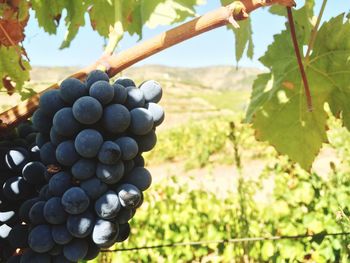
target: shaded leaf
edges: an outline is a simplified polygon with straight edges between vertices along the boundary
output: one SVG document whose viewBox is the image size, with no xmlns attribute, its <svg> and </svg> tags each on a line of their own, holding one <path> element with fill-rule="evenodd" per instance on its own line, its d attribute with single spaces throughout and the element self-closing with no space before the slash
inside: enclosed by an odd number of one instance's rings
<svg viewBox="0 0 350 263">
<path fill-rule="evenodd" d="M 234 28 L 231 24 L 226 27 L 231 30 L 232 30 L 235 36 L 235 51 L 236 61 L 239 62 L 243 55 L 245 51 L 247 56 L 247 57 L 252 59 L 253 58 L 254 50 L 254 46 L 252 36 L 253 33 L 250 19 L 245 19 L 247 20 L 238 21 L 240 28 Z M 232 3 L 232 1 L 228 0 L 221 0 L 221 4 L 223 5 L 227 5 Z"/>
</svg>

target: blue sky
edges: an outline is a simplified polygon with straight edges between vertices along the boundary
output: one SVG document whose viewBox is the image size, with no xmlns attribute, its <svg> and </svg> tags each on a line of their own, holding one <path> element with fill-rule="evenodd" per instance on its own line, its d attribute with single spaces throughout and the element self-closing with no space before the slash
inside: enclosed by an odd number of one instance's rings
<svg viewBox="0 0 350 263">
<path fill-rule="evenodd" d="M 92 30 L 88 21 L 86 26 L 80 29 L 78 35 L 73 41 L 68 49 L 59 50 L 59 47 L 64 37 L 65 31 L 64 23 L 62 22 L 57 35 L 49 35 L 39 28 L 37 23 L 32 14 L 26 29 L 26 37 L 24 45 L 31 60 L 32 65 L 51 66 L 84 66 L 92 63 L 101 55 L 104 41 L 97 33 Z M 218 65 L 236 65 L 234 51 L 234 37 L 231 32 L 222 27 L 177 45 L 151 57 L 142 61 L 137 65 L 154 64 L 161 64 L 171 66 L 181 66 L 192 67 Z M 261 67 L 258 59 L 265 51 L 267 47 L 272 41 L 273 35 L 281 31 L 284 27 L 285 18 L 272 15 L 265 9 L 259 9 L 251 14 L 253 26 L 253 36 L 255 47 L 255 52 L 254 59 L 243 58 L 239 64 L 240 66 L 251 67 Z M 324 15 L 325 20 L 342 12 L 350 10 L 350 1 L 342 0 L 329 0 Z M 207 0 L 208 4 L 197 7 L 197 13 L 202 14 L 220 6 L 219 0 Z M 143 34 L 144 39 L 149 38 L 166 30 L 172 28 L 169 26 L 161 26 L 154 29 L 144 28 Z M 132 37 L 127 34 L 118 46 L 121 51 L 133 45 L 137 42 L 137 36 Z M 316 13 L 318 13 L 322 0 L 316 0 Z M 296 0 L 299 6 L 303 5 L 303 0 Z"/>
</svg>

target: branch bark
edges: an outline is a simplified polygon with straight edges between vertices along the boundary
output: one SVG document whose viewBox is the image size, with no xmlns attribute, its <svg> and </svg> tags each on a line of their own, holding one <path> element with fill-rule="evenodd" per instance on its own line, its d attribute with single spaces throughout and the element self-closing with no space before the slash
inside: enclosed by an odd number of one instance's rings
<svg viewBox="0 0 350 263">
<path fill-rule="evenodd" d="M 278 4 L 286 6 L 295 6 L 294 0 L 242 0 L 236 1 L 227 6 L 219 8 L 204 15 L 158 35 L 118 54 L 114 56 L 104 54 L 98 61 L 93 64 L 67 77 L 74 77 L 83 80 L 89 72 L 102 66 L 107 66 L 107 72 L 110 77 L 138 62 L 152 55 L 179 43 L 203 33 L 228 24 L 232 19 L 237 20 L 242 20 L 247 18 L 249 13 L 261 7 L 269 5 Z M 4 112 L 0 116 L 0 133 L 15 126 L 19 123 L 27 119 L 31 116 L 38 106 L 40 95 L 44 92 L 50 89 L 55 89 L 59 88 L 59 84 L 55 83 L 40 93 L 37 94 L 27 100 L 20 103 L 16 106 Z"/>
</svg>

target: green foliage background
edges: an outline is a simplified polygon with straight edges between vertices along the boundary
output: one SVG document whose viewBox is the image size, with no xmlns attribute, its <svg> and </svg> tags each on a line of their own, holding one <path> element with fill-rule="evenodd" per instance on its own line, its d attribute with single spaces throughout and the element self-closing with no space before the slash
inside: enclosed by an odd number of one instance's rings
<svg viewBox="0 0 350 263">
<path fill-rule="evenodd" d="M 287 158 L 280 157 L 266 145 L 251 140 L 252 129 L 239 121 L 240 117 L 231 115 L 221 119 L 217 118 L 191 122 L 182 128 L 159 133 L 160 142 L 155 150 L 146 157 L 148 163 L 163 162 L 165 157 L 171 159 L 176 156 L 185 156 L 194 150 L 206 154 L 189 156 L 189 163 L 194 164 L 189 169 L 197 167 L 211 167 L 210 158 L 220 152 L 225 163 L 234 163 L 233 146 L 239 147 L 239 158 L 244 159 L 244 154 L 250 150 L 258 149 L 266 154 L 258 158 L 269 160 L 258 178 L 246 178 L 236 177 L 232 186 L 224 187 L 220 192 L 210 191 L 211 186 L 204 187 L 209 174 L 202 174 L 201 178 L 188 178 L 178 173 L 164 179 L 153 185 L 145 195 L 145 202 L 131 222 L 132 235 L 125 243 L 115 245 L 115 249 L 165 244 L 177 242 L 220 240 L 244 237 L 288 236 L 310 234 L 318 234 L 312 238 L 228 244 L 212 244 L 200 246 L 186 246 L 107 253 L 103 254 L 93 262 L 274 262 L 349 262 L 349 235 L 329 237 L 325 233 L 350 232 L 350 225 L 346 216 L 350 211 L 350 169 L 348 153 L 350 149 L 348 132 L 333 117 L 329 124 L 334 128 L 329 135 L 332 145 L 337 151 L 338 156 L 344 161 L 338 166 L 332 164 L 332 172 L 325 177 L 314 173 L 305 172 L 300 166 L 291 164 Z M 254 196 L 262 190 L 266 180 L 274 181 L 273 191 L 264 203 Z M 231 129 L 228 121 L 235 121 L 235 130 Z M 164 157 L 163 147 L 169 148 L 170 152 Z M 232 140 L 230 134 L 234 134 L 236 139 Z M 183 142 L 179 149 L 178 141 Z M 199 184 L 196 188 L 192 184 Z"/>
</svg>

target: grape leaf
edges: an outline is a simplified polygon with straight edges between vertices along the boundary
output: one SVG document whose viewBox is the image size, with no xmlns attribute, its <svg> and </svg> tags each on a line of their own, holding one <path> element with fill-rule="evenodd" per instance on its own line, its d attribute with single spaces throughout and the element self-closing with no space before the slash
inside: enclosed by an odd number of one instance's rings
<svg viewBox="0 0 350 263">
<path fill-rule="evenodd" d="M 20 58 L 16 49 L 17 46 L 8 47 L 0 46 L 0 79 L 1 77 L 0 86 L 0 90 L 5 89 L 10 93 L 14 91 L 20 92 L 25 82 L 29 80 L 30 76 L 29 74 L 30 66 L 28 62 L 21 57 Z"/>
<path fill-rule="evenodd" d="M 232 30 L 235 36 L 235 54 L 236 60 L 238 63 L 241 59 L 243 55 L 245 50 L 246 50 L 246 54 L 249 58 L 253 59 L 254 50 L 254 46 L 252 36 L 253 33 L 250 19 L 247 19 L 242 21 L 238 21 L 240 28 L 237 29 L 230 25 L 227 26 L 228 29 Z M 227 5 L 232 3 L 232 1 L 230 0 L 221 0 L 221 4 L 223 5 Z"/>
<path fill-rule="evenodd" d="M 293 11 L 293 16 L 295 24 L 300 26 L 299 29 L 300 30 L 304 31 L 304 37 L 303 39 L 299 39 L 300 43 L 302 43 L 307 44 L 312 30 L 314 25 L 314 14 L 313 9 L 314 11 L 315 1 L 313 0 L 306 0 L 304 5 L 300 8 Z M 274 5 L 269 8 L 270 13 L 281 16 L 287 16 L 286 8 L 284 6 L 278 5 Z"/>
<path fill-rule="evenodd" d="M 319 31 L 309 62 L 304 66 L 308 77 L 313 103 L 313 112 L 307 112 L 306 101 L 302 82 L 294 53 L 289 31 L 285 31 L 274 37 L 274 42 L 260 60 L 264 65 L 270 69 L 270 73 L 266 73 L 258 76 L 254 83 L 251 101 L 247 113 L 247 121 L 252 122 L 255 129 L 257 139 L 267 141 L 276 148 L 278 152 L 288 155 L 292 161 L 297 162 L 305 169 L 309 169 L 322 144 L 327 142 L 326 127 L 327 114 L 324 109 L 325 102 L 330 104 L 333 114 L 338 115 L 342 111 L 345 124 L 350 129 L 350 121 L 348 116 L 344 116 L 350 109 L 347 103 L 350 99 L 350 39 L 346 36 L 350 35 L 350 23 L 344 23 L 344 15 L 340 15 L 323 24 Z M 297 29 L 299 39 L 304 39 L 303 31 L 298 24 Z"/>
<path fill-rule="evenodd" d="M 91 0 L 92 6 L 89 12 L 91 24 L 92 26 L 101 36 L 108 37 L 109 31 L 110 26 L 113 26 L 116 21 L 115 16 L 115 2 L 120 0 L 109 1 L 107 0 Z"/>
<path fill-rule="evenodd" d="M 35 12 L 35 17 L 37 18 L 39 26 L 43 28 L 47 33 L 52 34 L 56 34 L 58 25 L 60 20 L 64 2 L 62 1 L 48 1 L 36 0 L 32 0 L 31 2 L 31 6 L 32 8 Z"/>
<path fill-rule="evenodd" d="M 67 15 L 65 19 L 65 23 L 67 27 L 67 31 L 65 37 L 65 38 L 60 47 L 60 49 L 66 48 L 69 47 L 70 43 L 76 35 L 77 34 L 80 27 L 85 25 L 84 15 L 87 9 L 87 5 L 82 1 L 73 1 L 68 0 L 66 3 L 65 7 L 67 11 Z"/>
<path fill-rule="evenodd" d="M 28 20 L 20 21 L 16 20 L 12 20 L 0 19 L 0 44 L 9 47 L 7 46 L 12 46 L 17 45 L 24 40 L 25 35 L 24 32 L 24 28 L 26 25 Z"/>
<path fill-rule="evenodd" d="M 15 46 L 22 42 L 25 36 L 24 29 L 28 21 L 29 15 L 28 4 L 25 0 L 20 0 L 17 6 L 13 6 L 8 3 L 1 3 L 0 7 L 3 11 L 0 20 L 0 44 L 8 47 L 11 46 Z"/>
<path fill-rule="evenodd" d="M 172 0 L 158 1 L 153 0 L 151 1 L 143 2 L 142 7 L 142 16 L 146 24 L 150 28 L 154 28 L 159 25 L 166 25 L 182 21 L 186 18 L 196 15 L 194 8 L 195 5 L 203 4 L 205 2 L 201 0 Z"/>
<path fill-rule="evenodd" d="M 123 25 L 124 27 L 130 35 L 137 34 L 139 37 L 140 40 L 142 37 L 142 28 L 144 23 L 143 19 L 142 10 L 142 3 L 144 3 L 144 1 L 132 0 L 128 1 L 124 1 L 123 4 L 122 8 L 123 20 Z"/>
</svg>

